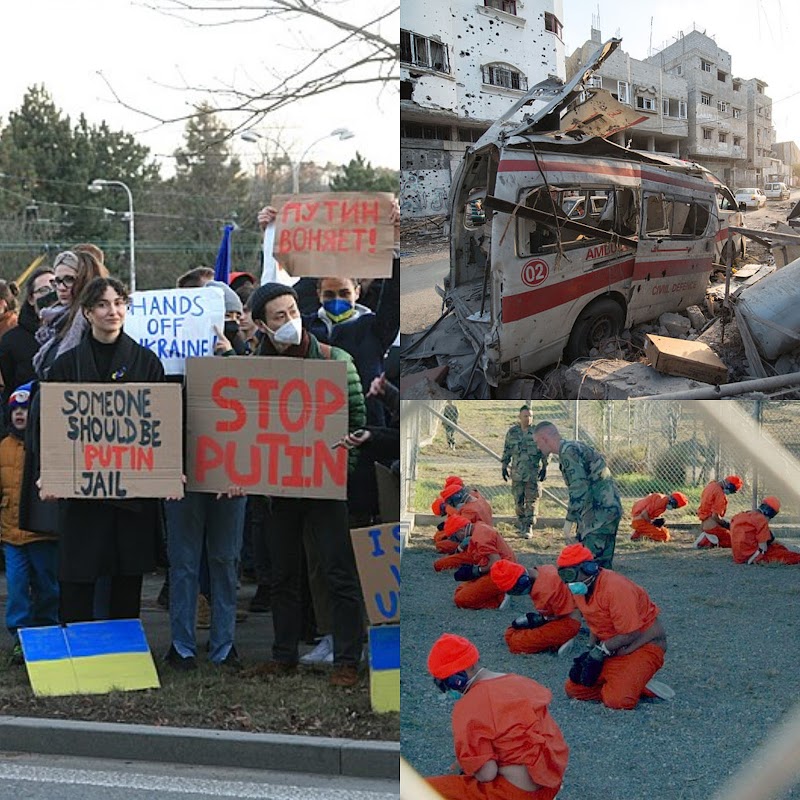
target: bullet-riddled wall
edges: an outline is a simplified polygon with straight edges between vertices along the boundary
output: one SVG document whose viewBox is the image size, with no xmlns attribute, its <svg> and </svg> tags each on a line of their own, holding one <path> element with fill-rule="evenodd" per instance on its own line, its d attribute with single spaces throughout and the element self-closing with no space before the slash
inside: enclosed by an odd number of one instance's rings
<svg viewBox="0 0 800 800">
<path fill-rule="evenodd" d="M 401 5 L 401 204 L 404 216 L 422 217 L 446 213 L 447 199 L 452 175 L 465 150 L 530 87 L 552 74 L 565 79 L 565 60 L 561 26 L 563 17 L 562 0 L 487 0 L 477 3 L 466 0 L 452 0 L 448 3 L 432 3 L 421 0 L 405 0 Z"/>
</svg>

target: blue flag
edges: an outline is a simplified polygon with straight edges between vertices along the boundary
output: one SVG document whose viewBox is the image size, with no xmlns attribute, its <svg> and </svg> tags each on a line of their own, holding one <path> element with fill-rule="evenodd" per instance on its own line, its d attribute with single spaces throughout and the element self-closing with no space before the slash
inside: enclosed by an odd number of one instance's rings
<svg viewBox="0 0 800 800">
<path fill-rule="evenodd" d="M 226 224 L 224 228 L 222 238 L 215 263 L 215 272 L 214 279 L 228 284 L 229 280 L 231 261 L 230 249 L 231 245 L 230 236 L 234 229 L 233 224 Z"/>
</svg>

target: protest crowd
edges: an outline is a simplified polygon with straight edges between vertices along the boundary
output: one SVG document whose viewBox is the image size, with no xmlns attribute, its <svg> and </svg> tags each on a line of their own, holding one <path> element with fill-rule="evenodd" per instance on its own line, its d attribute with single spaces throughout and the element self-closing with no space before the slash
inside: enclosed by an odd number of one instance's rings
<svg viewBox="0 0 800 800">
<path fill-rule="evenodd" d="M 330 683 L 354 687 L 362 677 L 367 625 L 364 602 L 350 531 L 398 521 L 399 506 L 390 502 L 399 483 L 399 246 L 399 206 L 383 197 L 379 229 L 388 246 L 369 250 L 380 267 L 361 279 L 342 242 L 361 244 L 362 236 L 316 237 L 315 247 L 333 241 L 340 252 L 335 269 L 307 267 L 296 273 L 271 244 L 283 209 L 266 206 L 257 217 L 266 240 L 260 270 L 232 272 L 221 250 L 215 268 L 200 266 L 178 277 L 174 288 L 132 293 L 106 269 L 103 252 L 93 244 L 76 244 L 16 283 L 0 281 L 0 362 L 3 434 L 0 443 L 0 525 L 8 589 L 5 623 L 13 641 L 11 663 L 25 663 L 18 630 L 94 620 L 140 618 L 143 576 L 163 566 L 166 578 L 157 602 L 170 614 L 171 647 L 157 655 L 167 668 L 189 672 L 204 658 L 218 667 L 240 672 L 248 656 L 236 649 L 236 624 L 249 614 L 271 613 L 274 636 L 271 661 L 247 664 L 251 677 L 291 675 L 302 665 L 330 665 Z M 238 607 L 238 591 L 246 578 L 258 584 L 247 610 Z M 197 648 L 196 628 L 210 628 L 207 653 Z"/>
</svg>

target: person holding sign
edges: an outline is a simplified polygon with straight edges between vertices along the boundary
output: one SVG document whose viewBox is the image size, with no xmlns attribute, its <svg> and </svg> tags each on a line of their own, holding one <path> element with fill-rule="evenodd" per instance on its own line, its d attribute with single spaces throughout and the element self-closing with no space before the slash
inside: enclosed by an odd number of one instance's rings
<svg viewBox="0 0 800 800">
<path fill-rule="evenodd" d="M 64 499 L 59 501 L 58 518 L 60 549 L 61 623 L 93 620 L 94 583 L 102 576 L 111 576 L 110 619 L 139 618 L 143 573 L 154 571 L 161 532 L 162 507 L 159 499 L 136 498 L 132 499 Z M 57 358 L 50 369 L 47 381 L 66 383 L 159 383 L 165 381 L 164 370 L 157 356 L 139 345 L 123 332 L 128 300 L 127 289 L 115 278 L 98 277 L 89 282 L 79 299 L 80 312 L 88 324 L 89 332 L 78 345 Z"/>
<path fill-rule="evenodd" d="M 272 497 L 271 512 L 266 515 L 265 527 L 272 565 L 272 602 L 274 631 L 273 660 L 259 668 L 259 674 L 286 675 L 296 672 L 298 660 L 298 646 L 302 632 L 300 585 L 300 566 L 303 553 L 303 531 L 305 526 L 322 563 L 328 588 L 333 623 L 334 665 L 331 684 L 351 687 L 358 682 L 357 667 L 361 656 L 363 632 L 361 589 L 349 532 L 347 502 L 343 500 Z M 250 300 L 253 321 L 264 335 L 256 355 L 264 356 L 345 361 L 347 367 L 349 431 L 361 429 L 365 421 L 364 395 L 359 377 L 351 357 L 345 351 L 319 343 L 313 335 L 303 330 L 295 291 L 292 287 L 277 283 L 266 283 L 255 291 Z"/>
</svg>

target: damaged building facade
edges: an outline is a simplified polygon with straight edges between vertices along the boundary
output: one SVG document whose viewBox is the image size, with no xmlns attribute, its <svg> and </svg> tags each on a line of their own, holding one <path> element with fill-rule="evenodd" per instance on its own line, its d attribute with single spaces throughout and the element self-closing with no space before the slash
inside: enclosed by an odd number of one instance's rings
<svg viewBox="0 0 800 800">
<path fill-rule="evenodd" d="M 532 86 L 552 75 L 565 79 L 565 57 L 562 30 L 562 0 L 481 0 L 452 0 L 446 3 L 427 3 L 417 0 L 401 3 L 401 207 L 404 218 L 445 215 L 452 176 L 466 149 L 501 115 Z"/>
</svg>

